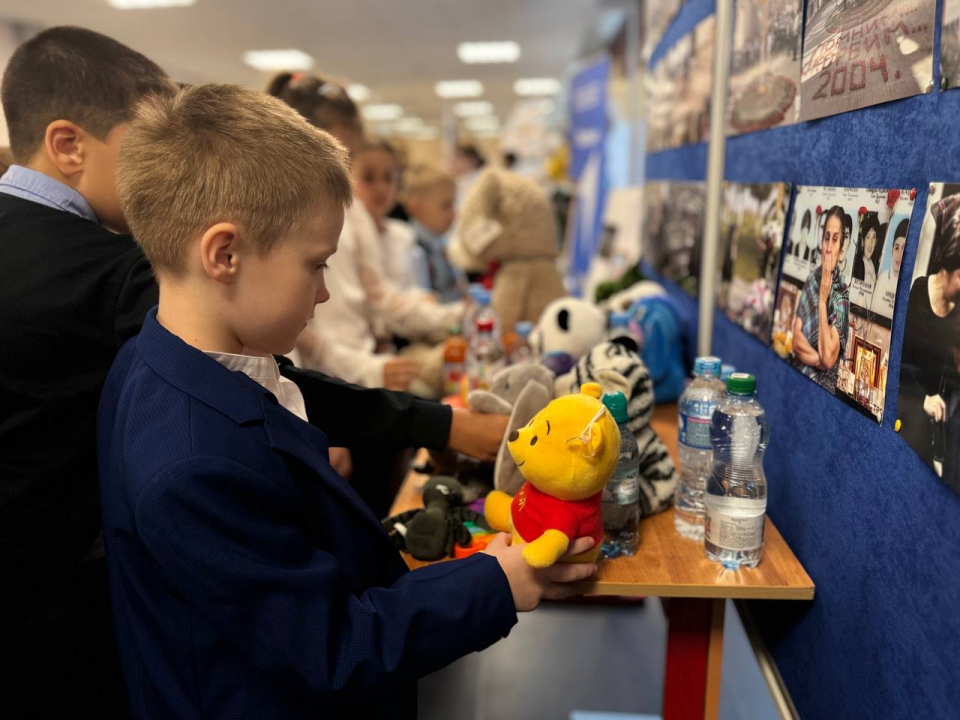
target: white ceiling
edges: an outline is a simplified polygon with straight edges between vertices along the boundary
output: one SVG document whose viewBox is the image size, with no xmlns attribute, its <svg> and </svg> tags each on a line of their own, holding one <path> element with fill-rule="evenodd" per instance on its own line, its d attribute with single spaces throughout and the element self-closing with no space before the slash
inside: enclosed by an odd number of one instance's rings
<svg viewBox="0 0 960 720">
<path fill-rule="evenodd" d="M 441 79 L 479 79 L 485 84 L 485 95 L 503 120 L 514 103 L 513 81 L 521 77 L 559 77 L 579 53 L 582 43 L 596 19 L 601 0 L 277 0 L 198 0 L 194 7 L 129 11 L 114 10 L 105 0 L 0 0 L 0 20 L 44 27 L 61 24 L 81 25 L 109 35 L 153 58 L 176 79 L 185 82 L 231 82 L 262 88 L 270 77 L 242 64 L 244 50 L 298 48 L 315 58 L 314 71 L 347 82 L 360 82 L 374 91 L 370 101 L 399 103 L 407 115 L 419 116 L 430 125 L 439 122 L 443 102 L 434 95 L 433 85 Z M 507 65 L 464 65 L 457 59 L 456 48 L 461 41 L 514 40 L 522 46 L 520 62 Z"/>
</svg>

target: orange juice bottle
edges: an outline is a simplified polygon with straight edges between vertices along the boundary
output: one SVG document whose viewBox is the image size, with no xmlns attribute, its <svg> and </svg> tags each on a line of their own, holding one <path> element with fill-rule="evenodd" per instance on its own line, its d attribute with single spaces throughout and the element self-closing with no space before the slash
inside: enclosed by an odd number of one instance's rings
<svg viewBox="0 0 960 720">
<path fill-rule="evenodd" d="M 444 395 L 454 395 L 462 392 L 462 383 L 465 376 L 468 344 L 466 340 L 461 334 L 461 326 L 451 326 L 449 330 L 450 336 L 445 342 L 443 354 L 443 371 Z"/>
</svg>

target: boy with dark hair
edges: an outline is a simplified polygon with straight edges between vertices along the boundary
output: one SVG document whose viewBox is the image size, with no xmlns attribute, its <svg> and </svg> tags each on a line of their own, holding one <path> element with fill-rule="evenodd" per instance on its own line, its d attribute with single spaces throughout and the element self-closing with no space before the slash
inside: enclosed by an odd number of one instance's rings
<svg viewBox="0 0 960 720">
<path fill-rule="evenodd" d="M 104 35 L 78 28 L 62 27 L 46 30 L 22 45 L 12 56 L 3 78 L 2 97 L 17 163 L 0 178 L 0 348 L 0 526 L 0 655 L 3 661 L 0 688 L 9 707 L 29 707 L 31 716 L 58 717 L 75 714 L 80 707 L 95 717 L 115 717 L 127 711 L 112 635 L 102 544 L 96 542 L 101 527 L 94 430 L 97 403 L 106 374 L 121 344 L 139 331 L 146 311 L 157 303 L 158 291 L 149 263 L 129 235 L 110 232 L 127 230 L 116 190 L 116 154 L 138 102 L 151 95 L 173 95 L 177 88 L 156 64 Z M 495 457 L 507 419 L 478 416 L 381 390 L 362 390 L 333 379 L 284 365 L 282 372 L 300 386 L 311 421 L 326 430 L 333 445 L 375 446 L 388 450 L 421 445 L 439 450 L 446 446 L 474 456 Z M 338 421 L 363 416 L 365 425 Z"/>
<path fill-rule="evenodd" d="M 105 538 L 121 659 L 135 717 L 413 718 L 416 714 L 416 679 L 507 635 L 519 612 L 570 593 L 568 584 L 596 571 L 591 564 L 564 563 L 538 570 L 530 567 L 505 533 L 473 557 L 409 572 L 376 517 L 328 463 L 326 435 L 308 424 L 299 390 L 280 376 L 272 355 L 290 351 L 317 305 L 330 298 L 323 275 L 337 245 L 351 191 L 346 151 L 278 99 L 233 86 L 204 85 L 143 103 L 123 145 L 118 165 L 120 197 L 137 239 L 154 268 L 160 288 L 159 306 L 149 312 L 140 335 L 123 346 L 107 378 L 98 415 L 98 452 Z M 594 545 L 589 537 L 573 542 L 570 556 Z"/>
</svg>

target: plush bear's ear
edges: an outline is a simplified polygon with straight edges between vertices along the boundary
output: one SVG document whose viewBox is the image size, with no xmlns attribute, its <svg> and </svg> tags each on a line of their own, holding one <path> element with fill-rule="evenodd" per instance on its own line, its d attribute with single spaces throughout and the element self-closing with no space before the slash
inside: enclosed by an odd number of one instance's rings
<svg viewBox="0 0 960 720">
<path fill-rule="evenodd" d="M 481 255 L 503 232 L 503 226 L 497 221 L 489 217 L 477 217 L 469 224 L 461 228 L 460 239 L 465 249 L 471 254 L 477 256 Z"/>
<path fill-rule="evenodd" d="M 568 446 L 574 452 L 582 457 L 587 459 L 596 457 L 602 449 L 604 441 L 603 433 L 601 427 L 592 421 L 579 437 L 568 440 Z"/>
</svg>

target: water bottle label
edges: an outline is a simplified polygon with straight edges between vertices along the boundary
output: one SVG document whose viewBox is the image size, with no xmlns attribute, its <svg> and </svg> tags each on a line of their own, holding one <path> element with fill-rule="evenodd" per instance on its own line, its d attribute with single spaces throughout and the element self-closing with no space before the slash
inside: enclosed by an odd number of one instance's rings
<svg viewBox="0 0 960 720">
<path fill-rule="evenodd" d="M 620 479 L 612 479 L 603 490 L 602 497 L 602 502 L 610 504 L 623 505 L 630 505 L 639 502 L 639 484 L 637 476 L 634 475 L 629 477 Z"/>
<path fill-rule="evenodd" d="M 689 447 L 700 450 L 711 450 L 710 435 L 710 428 L 711 420 L 710 416 L 705 417 L 698 417 L 693 415 L 681 414 L 678 431 L 679 431 L 679 442 Z"/>
<path fill-rule="evenodd" d="M 719 508 L 712 507 L 708 503 L 705 509 L 704 535 L 706 541 L 724 550 L 739 551 L 751 551 L 760 548 L 763 543 L 763 534 L 765 513 L 753 514 L 745 516 L 735 510 L 731 513 Z"/>
</svg>

